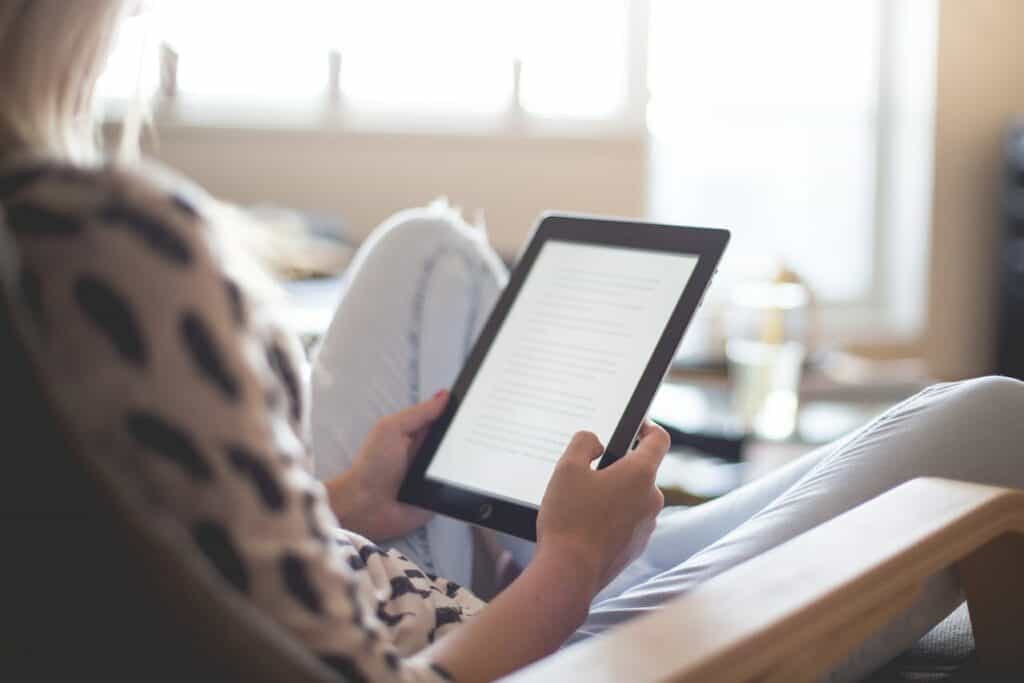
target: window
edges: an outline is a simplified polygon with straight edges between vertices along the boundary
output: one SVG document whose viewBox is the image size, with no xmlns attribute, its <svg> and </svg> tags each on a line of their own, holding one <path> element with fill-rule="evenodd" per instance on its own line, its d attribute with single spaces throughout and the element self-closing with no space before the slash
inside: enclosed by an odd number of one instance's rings
<svg viewBox="0 0 1024 683">
<path fill-rule="evenodd" d="M 155 89 L 156 74 L 162 70 L 163 116 L 172 121 L 204 125 L 212 112 L 227 111 L 219 126 L 278 125 L 282 109 L 306 112 L 299 125 L 332 126 L 344 129 L 437 126 L 447 134 L 592 133 L 595 140 L 624 131 L 649 149 L 648 216 L 654 220 L 729 227 L 735 233 L 723 277 L 749 263 L 777 260 L 798 272 L 809 284 L 827 313 L 856 313 L 845 321 L 848 329 L 884 326 L 897 308 L 905 326 L 919 324 L 924 302 L 924 239 L 930 190 L 930 136 L 937 0 L 775 0 L 373 0 L 176 0 L 159 4 L 149 19 L 166 48 L 161 69 L 148 62 L 139 81 L 137 64 L 148 38 L 144 26 L 129 25 L 100 86 L 107 98 Z"/>
<path fill-rule="evenodd" d="M 442 2 L 388 2 L 346 4 L 340 23 L 345 27 L 338 44 L 341 53 L 340 88 L 344 101 L 352 107 L 378 111 L 456 113 L 464 115 L 500 113 L 508 108 L 513 98 L 513 67 L 515 55 L 515 27 L 508 22 L 512 7 L 506 3 L 489 3 L 470 0 L 446 0 Z"/>
<path fill-rule="evenodd" d="M 911 338 L 923 325 L 933 137 L 937 2 L 930 0 L 859 0 L 852 2 L 725 0 L 651 0 L 647 122 L 650 136 L 649 214 L 667 222 L 729 227 L 734 232 L 721 284 L 753 265 L 774 261 L 794 270 L 810 285 L 821 311 L 822 330 L 832 340 L 888 337 L 893 340 Z"/>
<path fill-rule="evenodd" d="M 286 2 L 259 0 L 174 0 L 164 4 L 156 19 L 160 22 L 162 38 L 178 56 L 176 72 L 176 91 L 180 96 L 208 102 L 239 100 L 262 104 L 272 101 L 286 102 L 317 97 L 325 94 L 328 75 L 327 47 L 332 25 L 338 25 L 329 8 L 333 3 L 311 0 L 290 0 Z"/>
<path fill-rule="evenodd" d="M 868 296 L 872 282 L 876 161 L 879 106 L 880 0 L 828 3 L 817 0 L 778 0 L 768 3 L 745 0 L 662 0 L 653 7 L 649 120 L 655 156 L 654 212 L 696 224 L 728 226 L 733 229 L 732 262 L 778 258 L 807 279 L 821 299 L 847 302 Z M 835 258 L 823 258 L 823 249 Z"/>
<path fill-rule="evenodd" d="M 339 105 L 359 111 L 467 116 L 504 114 L 517 107 L 529 115 L 544 118 L 608 120 L 623 115 L 627 94 L 628 0 L 435 0 L 429 3 L 412 0 L 218 0 L 177 0 L 159 5 L 145 21 L 159 28 L 161 40 L 176 53 L 174 96 L 182 100 L 214 106 L 240 102 L 271 107 L 297 106 L 330 96 L 335 87 Z M 101 89 L 105 96 L 126 98 L 133 92 L 143 30 L 132 24 L 125 30 Z"/>
<path fill-rule="evenodd" d="M 121 102 L 133 99 L 138 94 L 149 95 L 156 90 L 158 78 L 158 54 L 155 49 L 155 37 L 152 32 L 152 26 L 148 19 L 140 17 L 133 17 L 126 20 L 120 30 L 112 53 L 108 61 L 106 70 L 102 73 L 97 83 L 97 91 L 102 102 Z"/>
</svg>

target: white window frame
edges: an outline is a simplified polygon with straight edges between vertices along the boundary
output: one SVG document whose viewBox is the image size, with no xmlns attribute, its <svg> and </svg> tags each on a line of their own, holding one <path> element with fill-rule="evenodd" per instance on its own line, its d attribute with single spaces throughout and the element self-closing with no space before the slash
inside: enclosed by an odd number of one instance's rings
<svg viewBox="0 0 1024 683">
<path fill-rule="evenodd" d="M 880 57 L 879 62 L 873 245 L 873 271 L 869 290 L 861 300 L 824 305 L 819 312 L 819 328 L 831 343 L 907 346 L 918 342 L 926 321 L 933 173 L 936 75 L 939 9 L 939 0 L 885 0 L 881 5 Z"/>
</svg>

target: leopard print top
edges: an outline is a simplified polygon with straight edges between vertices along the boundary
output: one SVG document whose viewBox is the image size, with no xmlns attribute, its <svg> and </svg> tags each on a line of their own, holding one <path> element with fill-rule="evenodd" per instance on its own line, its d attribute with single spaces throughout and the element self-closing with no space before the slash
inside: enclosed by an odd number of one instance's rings
<svg viewBox="0 0 1024 683">
<path fill-rule="evenodd" d="M 0 170 L 0 270 L 42 379 L 53 388 L 55 407 L 89 458 L 101 460 L 116 473 L 119 485 L 138 494 L 140 513 L 167 519 L 191 538 L 191 551 L 203 555 L 222 576 L 226 590 L 238 591 L 351 681 L 438 681 L 450 677 L 416 653 L 481 609 L 484 603 L 456 584 L 424 573 L 402 556 L 341 528 L 329 508 L 324 488 L 311 474 L 307 432 L 309 397 L 305 359 L 295 340 L 274 324 L 265 307 L 241 289 L 211 227 L 217 204 L 200 192 L 163 172 L 110 166 L 88 169 L 37 159 L 10 164 Z"/>
</svg>

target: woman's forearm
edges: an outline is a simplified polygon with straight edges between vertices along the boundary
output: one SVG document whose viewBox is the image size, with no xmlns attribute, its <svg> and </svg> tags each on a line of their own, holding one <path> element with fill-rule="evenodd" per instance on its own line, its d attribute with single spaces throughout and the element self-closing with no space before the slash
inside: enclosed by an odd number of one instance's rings
<svg viewBox="0 0 1024 683">
<path fill-rule="evenodd" d="M 571 552 L 557 553 L 538 550 L 538 554 L 519 578 L 504 591 L 475 618 L 436 643 L 423 654 L 452 674 L 458 683 L 474 683 L 494 680 L 554 652 L 586 618 L 591 600 L 597 591 L 597 572 L 581 558 L 576 558 Z"/>
</svg>

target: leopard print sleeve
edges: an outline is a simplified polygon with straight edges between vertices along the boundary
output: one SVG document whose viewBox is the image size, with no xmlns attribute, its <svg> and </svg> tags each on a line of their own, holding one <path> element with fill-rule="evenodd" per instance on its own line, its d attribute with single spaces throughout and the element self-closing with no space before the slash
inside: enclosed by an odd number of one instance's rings
<svg viewBox="0 0 1024 683">
<path fill-rule="evenodd" d="M 56 406 L 89 458 L 104 459 L 117 473 L 119 485 L 139 493 L 140 514 L 157 515 L 181 527 L 193 544 L 184 550 L 204 556 L 223 578 L 225 589 L 238 591 L 351 681 L 440 681 L 448 675 L 418 655 L 427 644 L 478 611 L 484 604 L 459 586 L 425 574 L 398 555 L 338 527 L 321 485 L 308 471 L 305 429 L 308 399 L 303 362 L 294 340 L 269 323 L 269 315 L 248 296 L 219 255 L 201 194 L 176 190 L 143 173 L 112 168 L 84 169 L 38 161 L 0 171 L 0 239 L 4 283 L 30 323 L 32 357 L 44 381 L 53 385 Z"/>
</svg>

